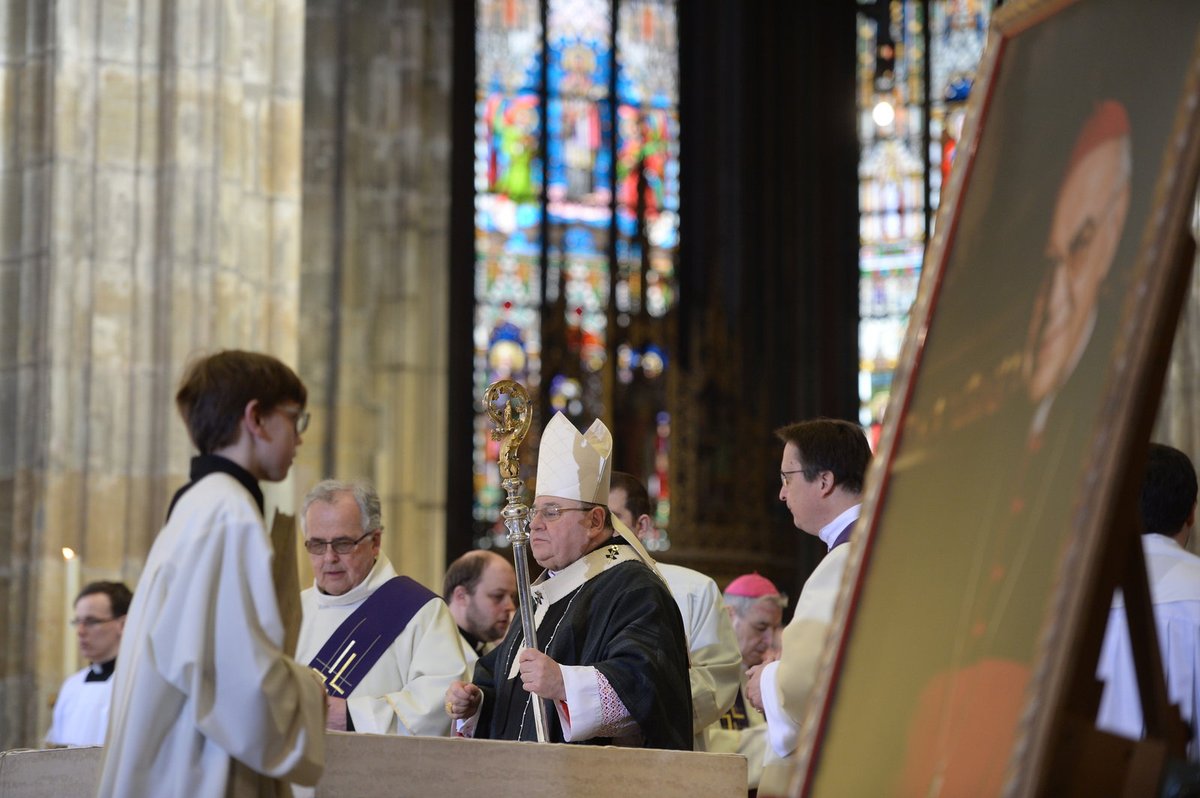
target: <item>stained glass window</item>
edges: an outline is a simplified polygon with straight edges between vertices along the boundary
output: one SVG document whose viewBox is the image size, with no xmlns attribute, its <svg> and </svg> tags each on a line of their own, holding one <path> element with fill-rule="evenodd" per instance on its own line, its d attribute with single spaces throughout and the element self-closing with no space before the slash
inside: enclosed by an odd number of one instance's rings
<svg viewBox="0 0 1200 798">
<path fill-rule="evenodd" d="M 877 440 L 912 303 L 915 299 L 926 240 L 930 235 L 942 185 L 950 171 L 976 67 L 983 51 L 992 0 L 876 0 L 872 3 L 860 2 L 858 20 L 858 102 L 860 147 L 860 380 L 861 420 Z"/>
<path fill-rule="evenodd" d="M 606 419 L 620 445 L 632 446 L 624 460 L 647 484 L 664 520 L 668 503 L 665 374 L 670 362 L 669 315 L 675 304 L 679 214 L 676 10 L 672 0 L 478 0 L 476 7 L 477 63 L 475 181 L 476 239 L 475 390 L 478 397 L 490 382 L 507 376 L 525 384 L 542 409 L 522 459 L 532 471 L 537 433 L 552 410 L 562 411 L 582 428 L 596 418 Z M 481 408 L 476 424 L 474 513 L 478 546 L 503 545 L 498 512 L 503 502 L 489 420 Z"/>
</svg>

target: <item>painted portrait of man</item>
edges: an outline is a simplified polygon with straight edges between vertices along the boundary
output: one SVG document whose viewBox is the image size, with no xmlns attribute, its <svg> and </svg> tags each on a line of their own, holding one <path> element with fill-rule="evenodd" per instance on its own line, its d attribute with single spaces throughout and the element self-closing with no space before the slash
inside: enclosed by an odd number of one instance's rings
<svg viewBox="0 0 1200 798">
<path fill-rule="evenodd" d="M 1000 795 L 1019 769 L 1046 680 L 1043 656 L 1064 634 L 1057 608 L 1071 553 L 1088 532 L 1089 474 L 1104 446 L 1112 397 L 1136 388 L 1113 379 L 1113 365 L 1126 341 L 1122 331 L 1162 194 L 1159 184 L 1188 75 L 1200 13 L 1191 13 L 1187 24 L 1163 18 L 1138 35 L 1138 45 L 1171 62 L 1153 73 L 1170 76 L 1162 93 L 1146 93 L 1140 58 L 1076 59 L 1076 52 L 1134 53 L 1127 31 L 1148 20 L 1115 0 L 1064 5 L 1006 40 L 989 79 L 961 176 L 961 194 L 937 221 L 945 243 L 930 250 L 939 258 L 932 285 L 923 277 L 921 296 L 930 303 L 927 316 L 915 311 L 919 342 L 908 395 L 896 396 L 897 432 L 875 508 L 863 505 L 870 526 L 866 562 L 836 673 L 836 695 L 824 723 L 811 790 L 814 794 Z"/>
</svg>

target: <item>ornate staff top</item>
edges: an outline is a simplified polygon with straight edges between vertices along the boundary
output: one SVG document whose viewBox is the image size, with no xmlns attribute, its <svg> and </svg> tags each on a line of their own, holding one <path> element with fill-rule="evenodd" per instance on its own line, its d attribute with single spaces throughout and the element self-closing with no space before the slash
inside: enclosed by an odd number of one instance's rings
<svg viewBox="0 0 1200 798">
<path fill-rule="evenodd" d="M 501 484 L 507 494 L 507 503 L 500 513 L 508 532 L 508 540 L 512 544 L 519 599 L 518 614 L 526 646 L 539 651 L 531 597 L 531 583 L 526 553 L 529 538 L 528 527 L 528 507 L 522 499 L 523 483 L 519 475 L 518 450 L 532 423 L 532 408 L 528 392 L 524 386 L 514 380 L 504 379 L 490 384 L 483 395 L 484 405 L 495 426 L 492 439 L 503 442 L 498 457 Z M 548 724 L 545 702 L 539 699 L 530 701 L 537 741 L 546 742 Z M 502 409 L 496 404 L 504 397 L 508 397 Z"/>
<path fill-rule="evenodd" d="M 532 408 L 527 391 L 524 386 L 514 380 L 504 379 L 492 383 L 486 390 L 483 398 L 486 409 L 495 426 L 492 435 L 494 440 L 503 441 L 498 460 L 499 469 L 502 479 L 519 479 L 519 468 L 518 449 L 529 430 L 532 419 Z M 504 396 L 508 397 L 502 409 L 496 403 Z"/>
</svg>

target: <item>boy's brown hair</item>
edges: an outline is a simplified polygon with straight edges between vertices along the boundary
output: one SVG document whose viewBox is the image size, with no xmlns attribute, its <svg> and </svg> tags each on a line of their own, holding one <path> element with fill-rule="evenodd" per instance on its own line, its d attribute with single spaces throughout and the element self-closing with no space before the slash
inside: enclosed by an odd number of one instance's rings
<svg viewBox="0 0 1200 798">
<path fill-rule="evenodd" d="M 260 353 L 237 350 L 227 350 L 195 360 L 185 373 L 176 396 L 176 404 L 193 442 L 202 454 L 210 454 L 236 442 L 243 412 L 249 401 L 258 400 L 261 413 L 265 415 L 284 402 L 297 402 L 303 409 L 307 399 L 306 388 L 294 371 L 275 357 Z"/>
</svg>

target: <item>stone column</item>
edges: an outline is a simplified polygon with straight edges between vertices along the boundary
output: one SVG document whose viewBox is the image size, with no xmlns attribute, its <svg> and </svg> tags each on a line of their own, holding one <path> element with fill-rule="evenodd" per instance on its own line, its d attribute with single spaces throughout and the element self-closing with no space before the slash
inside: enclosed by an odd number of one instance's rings
<svg viewBox="0 0 1200 798">
<path fill-rule="evenodd" d="M 7 610 L 0 614 L 0 749 L 29 743 L 41 703 L 34 674 L 38 651 L 36 596 L 39 586 L 37 562 L 59 542 L 41 540 L 44 486 L 48 456 L 46 431 L 49 363 L 50 207 L 52 114 L 47 110 L 52 98 L 52 9 L 20 0 L 5 0 L 0 7 L 0 229 L 0 601 Z M 65 621 L 60 612 L 55 624 L 60 641 Z"/>
<path fill-rule="evenodd" d="M 184 481 L 191 448 L 173 410 L 173 391 L 189 355 L 224 347 L 266 350 L 295 364 L 299 255 L 301 97 L 303 10 L 302 0 L 250 0 L 246 2 L 101 0 L 96 2 L 3 0 L 3 71 L 9 104 L 3 114 L 4 179 L 0 191 L 4 223 L 0 251 L 5 289 L 0 296 L 5 344 L 0 356 L 0 425 L 18 444 L 0 468 L 0 547 L 10 559 L 0 578 L 8 610 L 3 628 L 2 747 L 35 744 L 48 727 L 48 705 L 66 671 L 81 663 L 63 661 L 63 640 L 70 598 L 64 594 L 62 546 L 71 546 L 82 558 L 82 582 L 114 577 L 135 583 L 173 487 Z"/>
<path fill-rule="evenodd" d="M 447 336 L 451 4 L 432 0 L 390 0 L 386 2 L 314 0 L 308 4 L 305 103 L 304 245 L 301 306 L 305 329 L 299 344 L 302 373 L 311 383 L 314 417 L 310 456 L 296 472 L 300 492 L 322 477 L 367 477 L 375 483 L 383 500 L 384 550 L 399 570 L 439 592 L 444 569 Z M 302 585 L 312 579 L 304 556 Z"/>
</svg>

